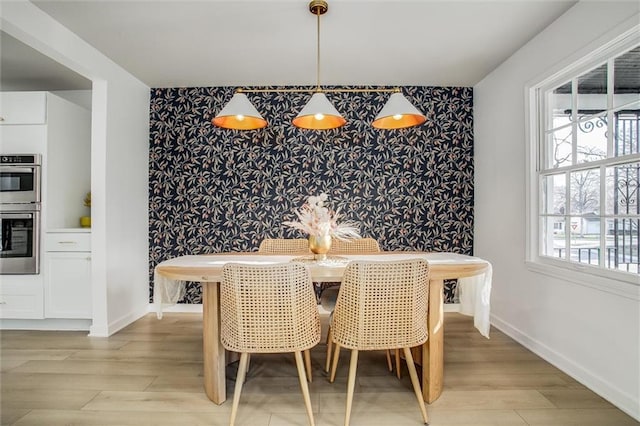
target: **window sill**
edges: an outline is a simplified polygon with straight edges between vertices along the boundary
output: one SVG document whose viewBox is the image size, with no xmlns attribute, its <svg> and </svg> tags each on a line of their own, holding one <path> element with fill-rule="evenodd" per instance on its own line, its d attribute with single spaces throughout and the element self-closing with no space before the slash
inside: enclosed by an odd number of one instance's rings
<svg viewBox="0 0 640 426">
<path fill-rule="evenodd" d="M 549 259 L 539 259 L 538 261 L 526 261 L 527 269 L 533 272 L 568 281 L 580 285 L 613 294 L 634 300 L 640 301 L 640 277 L 634 274 L 629 274 L 622 272 L 605 271 L 584 265 L 554 261 Z"/>
</svg>

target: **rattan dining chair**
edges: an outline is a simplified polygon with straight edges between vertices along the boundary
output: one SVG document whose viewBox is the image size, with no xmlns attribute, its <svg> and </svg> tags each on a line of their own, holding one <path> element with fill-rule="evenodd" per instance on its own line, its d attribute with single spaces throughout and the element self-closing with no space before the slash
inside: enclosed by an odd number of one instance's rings
<svg viewBox="0 0 640 426">
<path fill-rule="evenodd" d="M 309 244 L 307 239 L 285 239 L 265 238 L 261 243 L 258 250 L 259 253 L 268 254 L 306 254 L 310 253 L 309 248 Z"/>
<path fill-rule="evenodd" d="M 342 241 L 335 238 L 332 242 L 332 246 L 329 253 L 333 255 L 361 253 L 361 254 L 372 253 L 378 253 L 381 251 L 377 240 L 368 237 L 346 241 Z M 321 305 L 327 312 L 333 312 L 339 291 L 339 287 L 331 287 L 323 290 L 321 297 Z M 329 372 L 332 351 L 331 332 L 331 325 L 329 324 L 326 343 L 327 347 L 326 356 L 325 371 Z M 398 349 L 395 353 L 397 377 L 401 378 L 400 367 L 400 355 Z M 387 363 L 389 371 L 393 370 L 390 353 L 388 350 L 386 353 L 387 359 Z"/>
<path fill-rule="evenodd" d="M 371 253 L 380 252 L 378 241 L 372 238 L 366 237 L 364 238 L 359 238 L 343 241 L 336 238 L 332 239 L 332 244 L 328 254 L 339 255 L 339 254 L 360 253 Z"/>
<path fill-rule="evenodd" d="M 225 265 L 220 286 L 221 334 L 221 341 L 225 349 L 241 353 L 229 425 L 234 425 L 241 393 L 251 353 L 294 353 L 302 392 L 310 425 L 314 426 L 314 421 L 303 360 L 302 351 L 309 350 L 320 341 L 320 320 L 310 274 L 308 267 L 300 263 L 294 262 L 266 265 L 231 263 Z"/>
<path fill-rule="evenodd" d="M 384 261 L 380 262 L 354 261 L 347 265 L 333 315 L 332 330 L 332 339 L 335 346 L 331 371 L 330 382 L 334 382 L 341 347 L 351 349 L 351 358 L 348 380 L 345 425 L 349 425 L 359 351 L 368 350 L 380 350 L 402 348 L 405 356 L 411 380 L 424 422 L 429 423 L 422 395 L 420 385 L 410 348 L 424 344 L 429 336 L 427 327 L 429 270 L 427 262 L 421 259 L 410 259 L 402 261 Z"/>
<path fill-rule="evenodd" d="M 308 239 L 294 239 L 272 238 L 264 238 L 258 249 L 258 253 L 265 254 L 284 254 L 299 255 L 310 254 Z M 308 350 L 303 352 L 308 381 L 313 382 L 310 352 Z"/>
</svg>

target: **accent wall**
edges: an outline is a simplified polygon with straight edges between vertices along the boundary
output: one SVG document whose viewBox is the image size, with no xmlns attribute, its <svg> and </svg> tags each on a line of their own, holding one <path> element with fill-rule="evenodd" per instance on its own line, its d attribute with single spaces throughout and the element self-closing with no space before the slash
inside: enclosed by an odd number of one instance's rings
<svg viewBox="0 0 640 426">
<path fill-rule="evenodd" d="M 149 172 L 149 253 L 150 299 L 153 295 L 153 268 L 161 261 L 182 255 L 237 251 L 256 251 L 263 238 L 305 238 L 303 234 L 282 224 L 285 220 L 295 220 L 294 213 L 310 195 L 327 192 L 329 207 L 340 211 L 341 217 L 359 223 L 361 235 L 377 239 L 383 250 L 447 251 L 472 255 L 473 239 L 474 168 L 473 163 L 473 90 L 465 87 L 402 87 L 404 95 L 427 116 L 427 123 L 417 127 L 397 130 L 378 130 L 370 125 L 390 94 L 381 92 L 331 93 L 327 96 L 348 121 L 339 129 L 320 131 L 298 129 L 290 123 L 310 97 L 310 93 L 249 93 L 248 97 L 269 123 L 268 128 L 252 131 L 238 131 L 216 128 L 210 120 L 232 97 L 234 89 L 227 87 L 192 87 L 151 89 Z M 201 303 L 200 285 L 189 283 L 184 303 Z M 447 299 L 453 301 L 454 283 L 447 283 Z"/>
</svg>

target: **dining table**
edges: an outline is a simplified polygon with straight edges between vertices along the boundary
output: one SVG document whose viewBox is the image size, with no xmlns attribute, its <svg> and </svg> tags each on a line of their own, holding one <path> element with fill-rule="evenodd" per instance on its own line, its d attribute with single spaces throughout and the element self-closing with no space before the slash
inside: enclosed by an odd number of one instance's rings
<svg viewBox="0 0 640 426">
<path fill-rule="evenodd" d="M 433 403 L 441 394 L 443 389 L 444 361 L 444 280 L 457 278 L 460 303 L 460 313 L 474 316 L 474 325 L 483 336 L 489 337 L 489 323 L 492 270 L 490 262 L 478 257 L 455 253 L 402 251 L 359 254 L 348 254 L 317 259 L 312 256 L 259 254 L 255 252 L 238 252 L 180 256 L 160 262 L 154 269 L 154 304 L 158 317 L 162 319 L 163 309 L 179 301 L 183 296 L 186 282 L 198 282 L 202 284 L 204 386 L 207 397 L 216 404 L 221 404 L 226 400 L 225 351 L 220 339 L 220 291 L 219 286 L 222 276 L 222 268 L 226 263 L 269 264 L 295 261 L 307 264 L 314 282 L 341 282 L 347 264 L 353 260 L 376 261 L 387 261 L 420 258 L 429 263 L 428 339 L 417 352 L 419 357 L 416 361 L 422 366 L 421 379 L 424 402 Z"/>
</svg>

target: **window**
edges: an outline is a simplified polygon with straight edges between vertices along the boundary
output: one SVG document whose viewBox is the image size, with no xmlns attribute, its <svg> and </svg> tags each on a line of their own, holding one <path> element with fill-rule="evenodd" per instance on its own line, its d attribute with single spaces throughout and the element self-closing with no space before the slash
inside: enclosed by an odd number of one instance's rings
<svg viewBox="0 0 640 426">
<path fill-rule="evenodd" d="M 536 259 L 560 266 L 588 266 L 592 272 L 601 272 L 608 276 L 637 282 L 640 271 L 640 205 L 639 201 L 640 171 L 640 46 L 636 38 L 635 45 L 629 42 L 608 48 L 589 62 L 562 73 L 532 89 L 531 93 L 537 105 L 532 122 L 535 126 L 537 159 L 535 174 L 537 192 L 532 197 L 537 222 L 532 228 L 531 240 L 537 253 Z"/>
</svg>

